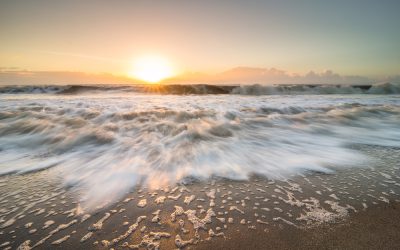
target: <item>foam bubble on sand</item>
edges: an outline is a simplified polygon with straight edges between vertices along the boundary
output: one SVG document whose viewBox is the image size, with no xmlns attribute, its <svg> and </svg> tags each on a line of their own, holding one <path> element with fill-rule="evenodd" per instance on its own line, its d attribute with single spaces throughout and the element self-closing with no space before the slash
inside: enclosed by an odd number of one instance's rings
<svg viewBox="0 0 400 250">
<path fill-rule="evenodd" d="M 206 230 L 206 224 L 207 224 L 211 223 L 211 219 L 216 216 L 215 212 L 211 209 L 213 208 L 209 208 L 204 218 L 202 219 L 198 218 L 196 215 L 196 211 L 194 210 L 189 210 L 185 211 L 185 213 L 188 219 L 193 225 L 195 231 L 196 236 L 199 228 Z"/>
<path fill-rule="evenodd" d="M 156 204 L 163 204 L 165 201 L 166 197 L 164 196 L 160 196 L 156 198 L 155 201 Z"/>
<path fill-rule="evenodd" d="M 295 183 L 288 180 L 284 181 L 290 186 L 288 187 L 284 187 L 292 191 L 296 191 L 300 193 L 303 193 L 302 189 L 298 183 Z"/>
<path fill-rule="evenodd" d="M 141 208 L 145 207 L 147 204 L 147 200 L 146 199 L 142 199 L 138 202 L 137 206 Z"/>
<path fill-rule="evenodd" d="M 175 196 L 168 196 L 168 199 L 171 199 L 175 201 L 179 199 L 182 195 L 181 193 Z"/>
<path fill-rule="evenodd" d="M 221 222 L 221 223 L 225 223 L 226 219 L 225 218 L 217 217 L 215 218 Z"/>
<path fill-rule="evenodd" d="M 40 209 L 34 214 L 35 216 L 43 214 L 45 211 L 45 209 Z"/>
<path fill-rule="evenodd" d="M 279 196 L 278 199 L 279 199 L 287 204 L 292 205 L 290 206 L 295 206 L 300 207 L 304 205 L 304 203 L 297 199 L 295 197 L 293 193 L 286 190 L 285 190 L 287 197 L 287 199 L 285 199 Z"/>
<path fill-rule="evenodd" d="M 44 223 L 44 227 L 43 225 L 42 229 L 46 229 L 55 223 L 53 220 L 49 220 L 45 222 Z"/>
<path fill-rule="evenodd" d="M 123 200 L 124 203 L 128 203 L 130 201 L 134 199 L 130 197 L 127 198 Z"/>
<path fill-rule="evenodd" d="M 206 196 L 210 198 L 211 199 L 215 199 L 215 195 L 216 191 L 215 189 L 212 189 L 208 192 L 206 192 Z"/>
<path fill-rule="evenodd" d="M 157 210 L 151 214 L 155 215 L 154 216 L 151 221 L 154 223 L 158 223 L 161 219 L 160 219 L 159 215 L 161 211 L 159 208 L 158 210 Z"/>
<path fill-rule="evenodd" d="M 108 219 L 111 215 L 110 213 L 105 213 L 105 215 L 98 221 L 90 226 L 89 226 L 88 230 L 90 231 L 94 231 L 101 230 L 103 226 L 104 221 Z"/>
<path fill-rule="evenodd" d="M 30 223 L 26 223 L 24 227 L 27 229 L 31 227 L 33 224 L 32 222 L 28 222 Z"/>
<path fill-rule="evenodd" d="M 80 222 L 82 223 L 83 222 L 90 218 L 92 216 L 89 214 L 84 214 L 82 217 Z"/>
<path fill-rule="evenodd" d="M 186 196 L 184 200 L 184 203 L 188 205 L 195 199 L 195 195 L 189 195 L 191 196 Z"/>
<path fill-rule="evenodd" d="M 261 219 L 257 219 L 256 222 L 260 224 L 270 224 L 268 222 L 260 220 Z"/>
<path fill-rule="evenodd" d="M 176 216 L 182 215 L 184 212 L 183 208 L 179 206 L 174 206 L 175 210 L 172 214 L 171 212 L 171 221 L 175 222 L 174 221 L 176 220 Z"/>
<path fill-rule="evenodd" d="M 389 199 L 386 198 L 382 196 L 380 196 L 379 199 L 380 200 L 386 203 L 390 203 Z"/>
<path fill-rule="evenodd" d="M 0 226 L 0 229 L 3 229 L 8 227 L 14 224 L 16 220 L 15 216 L 14 218 L 11 218 L 4 223 Z"/>
<path fill-rule="evenodd" d="M 7 241 L 5 242 L 1 244 L 0 243 L 0 247 L 5 247 L 11 244 L 9 243 L 11 242 Z"/>
<path fill-rule="evenodd" d="M 281 217 L 275 217 L 274 216 L 273 221 L 281 221 L 287 224 L 295 227 L 298 228 L 298 226 L 292 222 L 285 219 Z"/>
<path fill-rule="evenodd" d="M 0 243 L 0 247 L 5 247 L 11 244 L 9 243 L 11 242 L 7 241 L 5 242 L 1 244 Z M 5 248 L 2 250 L 6 249 L 8 248 Z M 9 249 L 11 249 L 10 247 Z"/>
<path fill-rule="evenodd" d="M 244 214 L 244 211 L 240 209 L 236 206 L 230 206 L 229 210 L 231 211 L 235 210 L 242 214 Z"/>
<path fill-rule="evenodd" d="M 211 199 L 210 202 L 209 206 L 211 207 L 215 207 L 215 203 L 213 199 Z"/>
<path fill-rule="evenodd" d="M 334 194 L 330 194 L 331 195 L 328 195 L 336 200 L 341 200 Z"/>
<path fill-rule="evenodd" d="M 129 245 L 127 242 L 121 245 L 124 247 L 127 247 L 131 249 L 138 249 L 142 248 L 149 249 L 154 249 L 156 250 L 160 248 L 160 240 L 163 238 L 169 238 L 172 236 L 168 233 L 164 232 L 151 232 L 148 234 L 143 236 L 143 237 L 140 243 L 135 245 Z"/>
<path fill-rule="evenodd" d="M 93 233 L 94 232 L 89 232 L 83 236 L 80 241 L 81 243 L 86 241 L 87 240 L 92 237 Z"/>
<path fill-rule="evenodd" d="M 313 224 L 317 225 L 324 222 L 334 222 L 340 219 L 342 219 L 348 215 L 348 209 L 356 210 L 352 206 L 348 205 L 345 207 L 339 205 L 338 202 L 332 201 L 325 201 L 326 204 L 329 204 L 334 212 L 331 212 L 321 207 L 319 200 L 316 199 L 312 197 L 303 201 L 305 206 L 308 211 L 305 212 L 305 214 L 301 214 L 296 220 L 304 220 L 309 225 Z"/>
<path fill-rule="evenodd" d="M 390 175 L 382 172 L 379 172 L 381 175 L 387 179 L 390 179 L 391 181 L 392 177 Z"/>
<path fill-rule="evenodd" d="M 336 211 L 338 216 L 341 218 L 348 216 L 348 210 L 353 210 L 354 212 L 358 212 L 357 211 L 354 207 L 347 204 L 345 207 L 339 205 L 339 203 L 334 201 L 328 201 L 330 200 L 326 201 L 325 202 L 325 203 L 330 205 L 332 210 Z"/>
<path fill-rule="evenodd" d="M 31 240 L 27 240 L 25 241 L 21 244 L 18 246 L 17 250 L 28 250 L 32 249 L 30 246 Z"/>
<path fill-rule="evenodd" d="M 30 248 L 28 249 L 34 248 L 42 244 L 51 237 L 55 234 L 65 229 L 78 222 L 75 218 L 74 220 L 73 220 L 66 224 L 61 224 L 55 229 L 50 232 L 49 233 L 49 234 L 40 240 L 34 245 Z M 28 245 L 29 247 L 29 244 Z"/>
<path fill-rule="evenodd" d="M 211 229 L 210 228 L 208 232 L 210 238 L 211 237 L 217 237 L 222 236 L 223 238 L 224 234 L 223 232 L 216 233 Z"/>
<path fill-rule="evenodd" d="M 181 184 L 180 191 L 181 193 L 186 192 L 190 193 L 190 191 L 186 186 L 182 185 Z"/>
<path fill-rule="evenodd" d="M 173 188 L 169 193 L 171 194 L 175 193 L 176 189 L 177 191 L 179 187 L 177 186 Z"/>
<path fill-rule="evenodd" d="M 67 214 L 67 217 L 71 217 L 75 215 L 75 213 L 77 210 L 77 208 L 73 208 L 69 210 L 63 212 L 62 214 L 65 215 Z"/>
<path fill-rule="evenodd" d="M 70 238 L 71 236 L 69 235 L 67 235 L 57 240 L 52 242 L 51 244 L 54 245 L 58 245 L 64 242 Z"/>
<path fill-rule="evenodd" d="M 256 188 L 257 191 L 264 193 L 266 193 L 266 191 L 260 188 Z"/>
<path fill-rule="evenodd" d="M 184 220 L 180 219 L 178 222 L 178 223 L 180 227 L 182 232 L 185 234 L 189 233 L 189 230 L 188 230 L 184 228 L 185 222 Z"/>
<path fill-rule="evenodd" d="M 362 204 L 363 208 L 363 210 L 366 210 L 368 208 L 367 204 L 363 202 Z"/>
<path fill-rule="evenodd" d="M 181 237 L 178 233 L 175 238 L 175 245 L 179 248 L 177 249 L 182 249 L 189 245 L 191 245 L 195 243 L 194 239 L 186 240 L 187 241 L 183 240 L 182 239 Z"/>
<path fill-rule="evenodd" d="M 129 236 L 136 230 L 139 225 L 140 222 L 147 218 L 146 216 L 139 216 L 134 224 L 131 225 L 125 233 L 110 241 L 104 240 L 102 242 L 103 246 L 107 247 L 112 246 L 125 239 Z"/>
</svg>

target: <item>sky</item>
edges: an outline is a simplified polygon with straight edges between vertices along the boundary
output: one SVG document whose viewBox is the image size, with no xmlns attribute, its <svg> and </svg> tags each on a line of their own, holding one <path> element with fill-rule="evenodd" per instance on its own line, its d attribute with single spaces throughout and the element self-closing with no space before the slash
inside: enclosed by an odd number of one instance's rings
<svg viewBox="0 0 400 250">
<path fill-rule="evenodd" d="M 168 61 L 168 66 L 173 69 L 170 81 L 177 81 L 250 82 L 271 83 L 275 79 L 268 74 L 279 72 L 289 79 L 281 81 L 307 80 L 306 76 L 318 76 L 324 81 L 323 77 L 335 75 L 337 80 L 358 82 L 394 78 L 400 74 L 400 0 L 337 0 L 333 1 L 315 0 L 246 0 L 197 0 L 171 0 L 167 1 L 139 0 L 92 1 L 68 0 L 1 0 L 0 5 L 0 83 L 20 81 L 22 75 L 40 80 L 47 72 L 57 79 L 67 81 L 69 74 L 79 72 L 84 75 L 93 74 L 131 78 L 137 59 L 150 55 L 160 56 Z"/>
</svg>

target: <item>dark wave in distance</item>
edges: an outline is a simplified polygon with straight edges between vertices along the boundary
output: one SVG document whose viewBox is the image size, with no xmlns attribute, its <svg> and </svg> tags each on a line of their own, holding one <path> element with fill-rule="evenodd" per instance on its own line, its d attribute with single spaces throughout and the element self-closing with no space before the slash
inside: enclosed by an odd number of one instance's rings
<svg viewBox="0 0 400 250">
<path fill-rule="evenodd" d="M 128 92 L 139 93 L 170 94 L 179 95 L 196 95 L 219 94 L 257 95 L 312 95 L 335 94 L 400 94 L 400 84 L 392 83 L 377 83 L 379 84 L 365 85 L 305 85 L 301 84 L 293 85 L 261 85 L 257 84 L 251 85 L 211 85 L 207 84 L 183 85 L 59 85 L 37 86 L 30 85 L 10 86 L 4 86 L 0 87 L 0 94 L 62 94 L 66 95 L 100 93 L 130 93 Z"/>
</svg>

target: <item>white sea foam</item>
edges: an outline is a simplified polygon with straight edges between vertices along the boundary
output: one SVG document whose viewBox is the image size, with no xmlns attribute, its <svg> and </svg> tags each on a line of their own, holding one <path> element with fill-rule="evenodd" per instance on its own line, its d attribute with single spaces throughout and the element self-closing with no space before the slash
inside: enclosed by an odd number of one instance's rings
<svg viewBox="0 0 400 250">
<path fill-rule="evenodd" d="M 338 167 L 361 164 L 369 159 L 354 150 L 349 149 L 349 145 L 356 143 L 400 147 L 400 100 L 398 96 L 337 95 L 297 96 L 249 96 L 227 95 L 185 96 L 137 94 L 133 93 L 120 94 L 62 96 L 45 94 L 3 96 L 0 102 L 0 174 L 20 174 L 48 168 L 58 168 L 67 186 L 83 188 L 82 200 L 86 206 L 93 208 L 109 199 L 117 199 L 138 183 L 153 188 L 178 182 L 189 177 L 204 179 L 215 176 L 237 179 L 244 179 L 254 173 L 273 178 L 280 178 L 310 170 L 331 173 Z"/>
</svg>

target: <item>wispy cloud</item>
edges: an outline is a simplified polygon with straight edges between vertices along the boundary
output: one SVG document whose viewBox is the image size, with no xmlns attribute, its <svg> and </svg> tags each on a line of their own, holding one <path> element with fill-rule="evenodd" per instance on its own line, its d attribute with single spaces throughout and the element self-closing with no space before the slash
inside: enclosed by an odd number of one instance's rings
<svg viewBox="0 0 400 250">
<path fill-rule="evenodd" d="M 96 56 L 86 54 L 74 53 L 60 52 L 56 51 L 51 51 L 41 50 L 36 52 L 44 54 L 67 57 L 73 57 L 87 59 L 99 61 L 102 61 L 112 63 L 127 63 L 127 61 L 125 60 L 116 60 L 111 58 Z"/>
<path fill-rule="evenodd" d="M 212 75 L 190 74 L 185 74 L 168 80 L 165 82 L 177 82 L 204 83 L 235 84 L 311 84 L 369 84 L 377 81 L 379 79 L 371 79 L 366 77 L 354 75 L 341 75 L 330 70 L 328 70 L 321 72 L 317 72 L 311 71 L 305 74 L 297 74 L 274 68 L 237 67 L 232 69 L 231 69 L 224 72 Z"/>
</svg>

